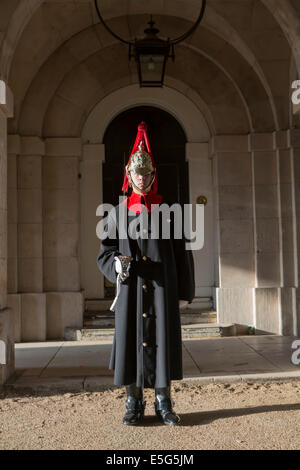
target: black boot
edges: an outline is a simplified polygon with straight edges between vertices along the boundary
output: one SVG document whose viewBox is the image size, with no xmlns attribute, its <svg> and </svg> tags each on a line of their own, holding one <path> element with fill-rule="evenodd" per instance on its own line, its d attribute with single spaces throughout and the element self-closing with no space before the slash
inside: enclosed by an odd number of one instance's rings
<svg viewBox="0 0 300 470">
<path fill-rule="evenodd" d="M 141 387 L 136 387 L 136 384 L 133 384 L 126 386 L 127 398 L 125 405 L 127 410 L 123 418 L 123 424 L 128 425 L 135 425 L 139 423 L 142 419 L 144 415 L 144 411 L 146 403 L 147 402 L 143 402 L 143 398 L 142 391 Z"/>
<path fill-rule="evenodd" d="M 179 416 L 173 411 L 172 406 L 173 404 L 170 395 L 170 387 L 155 389 L 155 410 L 156 414 L 165 425 L 177 425 L 180 421 Z"/>
</svg>

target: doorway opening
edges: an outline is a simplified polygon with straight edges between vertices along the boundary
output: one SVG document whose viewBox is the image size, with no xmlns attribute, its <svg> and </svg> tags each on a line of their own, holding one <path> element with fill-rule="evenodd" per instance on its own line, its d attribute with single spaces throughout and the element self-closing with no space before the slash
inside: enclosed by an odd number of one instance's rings
<svg viewBox="0 0 300 470">
<path fill-rule="evenodd" d="M 150 143 L 158 174 L 158 192 L 171 203 L 178 202 L 182 204 L 189 202 L 188 179 L 188 165 L 185 159 L 185 149 L 187 138 L 181 126 L 175 118 L 165 111 L 155 107 L 145 106 L 139 106 L 123 112 L 112 121 L 106 130 L 103 141 L 105 145 L 105 162 L 103 166 L 103 201 L 112 204 L 118 204 L 118 198 L 121 193 L 125 168 L 135 141 L 138 125 L 142 120 L 147 123 Z"/>
<path fill-rule="evenodd" d="M 118 115 L 109 125 L 104 135 L 103 142 L 105 146 L 105 162 L 103 166 L 103 202 L 115 205 L 119 203 L 125 168 L 132 150 L 136 137 L 138 124 L 142 121 L 147 122 L 150 144 L 157 170 L 158 180 L 158 192 L 171 204 L 175 203 L 185 204 L 189 202 L 188 171 L 188 164 L 185 160 L 185 150 L 187 139 L 182 127 L 174 117 L 165 111 L 155 107 L 147 106 L 138 106 L 125 111 Z M 104 289 L 106 299 L 114 297 L 114 286 L 105 278 Z"/>
</svg>

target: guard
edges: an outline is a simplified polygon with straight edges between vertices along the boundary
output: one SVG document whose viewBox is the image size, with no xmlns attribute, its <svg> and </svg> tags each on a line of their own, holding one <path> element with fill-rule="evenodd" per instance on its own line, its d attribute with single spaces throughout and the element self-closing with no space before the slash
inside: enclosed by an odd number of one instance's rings
<svg viewBox="0 0 300 470">
<path fill-rule="evenodd" d="M 137 137 L 127 165 L 122 190 L 131 193 L 123 202 L 127 217 L 126 227 L 128 238 L 120 237 L 120 205 L 115 208 L 116 236 L 103 238 L 98 256 L 97 263 L 100 270 L 111 282 L 118 283 L 117 296 L 112 307 L 115 311 L 115 333 L 109 368 L 114 370 L 114 383 L 120 386 L 125 385 L 127 394 L 126 409 L 123 423 L 129 425 L 138 424 L 143 418 L 146 404 L 143 400 L 143 388 L 155 388 L 155 413 L 165 425 L 179 424 L 179 416 L 174 412 L 170 392 L 171 380 L 179 380 L 183 378 L 182 365 L 182 346 L 179 303 L 190 303 L 194 297 L 195 290 L 193 258 L 191 252 L 186 250 L 184 238 L 174 238 L 174 217 L 170 216 L 167 221 L 170 225 L 170 238 L 162 237 L 160 228 L 158 237 L 151 237 L 151 220 L 164 202 L 162 196 L 157 193 L 158 188 L 157 173 L 147 134 L 147 125 L 143 122 L 138 125 Z M 141 229 L 141 215 L 147 218 L 147 228 Z"/>
</svg>

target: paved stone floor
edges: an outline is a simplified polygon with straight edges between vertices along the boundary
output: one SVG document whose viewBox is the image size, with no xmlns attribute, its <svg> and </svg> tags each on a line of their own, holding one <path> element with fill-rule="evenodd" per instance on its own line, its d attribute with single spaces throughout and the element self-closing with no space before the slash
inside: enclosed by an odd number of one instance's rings
<svg viewBox="0 0 300 470">
<path fill-rule="evenodd" d="M 216 382 L 234 382 L 254 380 L 300 379 L 300 365 L 292 363 L 292 354 L 300 360 L 300 341 L 298 346 L 299 354 L 291 347 L 298 338 L 269 335 L 267 336 L 248 336 L 217 338 L 208 338 L 188 340 L 183 342 L 183 359 L 184 379 L 198 380 L 203 383 Z M 56 342 L 24 343 L 16 344 L 15 350 L 16 356 L 16 374 L 8 383 L 15 388 L 28 387 L 38 389 L 46 388 L 73 390 L 96 390 L 104 384 L 113 384 L 113 372 L 107 369 L 112 343 L 105 341 L 60 341 Z"/>
</svg>

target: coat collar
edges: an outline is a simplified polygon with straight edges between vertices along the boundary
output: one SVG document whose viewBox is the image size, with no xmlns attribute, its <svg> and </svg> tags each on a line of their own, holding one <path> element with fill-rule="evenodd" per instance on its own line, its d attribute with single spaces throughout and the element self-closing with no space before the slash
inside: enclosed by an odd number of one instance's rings
<svg viewBox="0 0 300 470">
<path fill-rule="evenodd" d="M 149 213 L 156 208 L 162 201 L 163 197 L 157 194 L 151 189 L 149 192 L 142 195 L 137 194 L 133 191 L 131 195 L 126 198 L 124 202 L 128 209 L 133 212 L 138 213 L 142 212 L 142 205 L 146 206 Z"/>
</svg>

